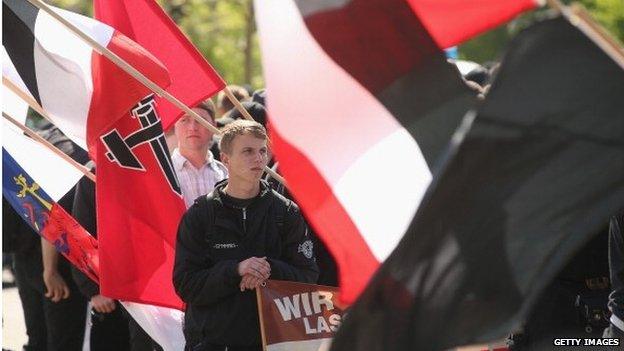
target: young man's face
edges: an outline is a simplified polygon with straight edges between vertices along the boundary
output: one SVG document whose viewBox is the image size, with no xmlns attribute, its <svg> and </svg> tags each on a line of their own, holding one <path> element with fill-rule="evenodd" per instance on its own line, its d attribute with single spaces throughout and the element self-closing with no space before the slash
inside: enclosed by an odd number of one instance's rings
<svg viewBox="0 0 624 351">
<path fill-rule="evenodd" d="M 221 157 L 228 170 L 230 179 L 237 178 L 252 182 L 260 179 L 263 173 L 264 168 L 268 162 L 268 155 L 267 140 L 255 137 L 251 134 L 243 134 L 235 137 L 232 142 L 231 149 L 229 154 L 222 152 Z"/>
<path fill-rule="evenodd" d="M 212 140 L 213 133 L 211 131 L 204 127 L 192 117 L 185 114 L 182 118 L 175 123 L 174 128 L 178 143 L 178 147 L 181 149 L 196 150 L 200 150 L 204 148 L 209 147 Z M 206 121 L 214 125 L 214 123 L 208 111 L 200 108 L 192 108 L 192 110 L 200 115 Z"/>
</svg>

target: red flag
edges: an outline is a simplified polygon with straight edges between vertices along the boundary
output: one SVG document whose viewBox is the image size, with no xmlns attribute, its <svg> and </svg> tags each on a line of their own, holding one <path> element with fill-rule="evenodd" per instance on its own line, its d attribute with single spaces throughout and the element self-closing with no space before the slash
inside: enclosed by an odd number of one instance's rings
<svg viewBox="0 0 624 351">
<path fill-rule="evenodd" d="M 410 5 L 432 37 L 440 47 L 445 48 L 459 44 L 481 33 L 510 20 L 520 13 L 534 8 L 539 5 L 539 0 L 408 0 Z"/>
<path fill-rule="evenodd" d="M 97 19 L 112 26 L 141 45 L 155 56 L 166 66 L 172 82 L 167 91 L 184 103 L 189 106 L 193 106 L 213 95 L 224 88 L 225 84 L 223 80 L 179 29 L 171 19 L 154 0 L 94 0 L 94 12 Z M 157 97 L 156 102 L 165 131 L 184 113 L 163 98 Z"/>
<path fill-rule="evenodd" d="M 172 278 L 176 228 L 185 208 L 168 151 L 161 124 L 156 111 L 153 96 L 151 95 L 141 101 L 101 136 L 97 151 L 98 155 L 96 195 L 97 203 L 97 217 L 100 248 L 101 291 L 103 295 L 118 299 L 182 309 L 183 304 L 173 289 Z"/>
<path fill-rule="evenodd" d="M 173 256 L 176 229 L 184 207 L 164 138 L 160 121 L 155 113 L 149 89 L 108 60 L 100 55 L 44 12 L 38 10 L 27 2 L 11 2 L 3 13 L 3 18 L 13 33 L 4 45 L 13 63 L 19 62 L 16 69 L 31 94 L 52 116 L 56 124 L 87 142 L 90 154 L 97 162 L 96 206 L 98 223 L 101 293 L 113 298 L 180 308 L 182 304 L 174 291 L 172 282 Z M 169 77 L 166 68 L 143 48 L 106 24 L 60 9 L 53 9 L 100 43 L 124 59 L 161 87 L 168 87 Z"/>
</svg>

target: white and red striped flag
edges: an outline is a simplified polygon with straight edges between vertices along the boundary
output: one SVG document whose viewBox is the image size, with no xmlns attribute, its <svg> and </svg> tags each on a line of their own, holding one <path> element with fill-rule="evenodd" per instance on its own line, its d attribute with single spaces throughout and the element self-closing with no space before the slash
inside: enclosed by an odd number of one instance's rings
<svg viewBox="0 0 624 351">
<path fill-rule="evenodd" d="M 97 53 L 68 29 L 45 12 L 25 1 L 3 0 L 3 45 L 28 91 L 65 133 L 83 145 L 87 145 L 91 157 L 96 161 L 98 176 L 96 188 L 99 245 L 101 293 L 113 298 L 178 308 L 182 308 L 182 302 L 175 293 L 171 279 L 176 227 L 184 207 L 163 136 L 161 123 L 155 111 L 151 91 L 110 61 Z M 160 62 L 140 46 L 111 27 L 92 19 L 54 7 L 55 12 L 76 26 L 84 33 L 125 60 L 161 87 L 169 85 L 168 71 Z"/>
<path fill-rule="evenodd" d="M 284 0 L 266 1 L 256 0 L 255 5 L 266 82 L 274 151 L 291 190 L 319 235 L 325 242 L 338 263 L 340 275 L 341 298 L 352 303 L 379 266 L 394 249 L 410 224 L 422 197 L 429 184 L 438 158 L 471 103 L 470 94 L 454 67 L 448 66 L 441 48 L 454 45 L 537 5 L 534 0 L 368 0 L 324 1 Z"/>
</svg>

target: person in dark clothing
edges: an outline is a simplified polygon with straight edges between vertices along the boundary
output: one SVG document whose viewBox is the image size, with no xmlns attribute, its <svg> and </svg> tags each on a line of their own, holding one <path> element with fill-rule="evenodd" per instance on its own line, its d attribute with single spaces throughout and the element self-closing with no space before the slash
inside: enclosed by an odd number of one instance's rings
<svg viewBox="0 0 624 351">
<path fill-rule="evenodd" d="M 86 312 L 86 301 L 71 278 L 71 264 L 55 250 L 54 246 L 46 241 L 13 209 L 8 201 L 3 196 L 3 238 L 13 238 L 13 261 L 16 283 L 23 309 L 28 342 L 24 347 L 25 350 L 82 350 L 85 326 L 84 319 Z M 83 164 L 88 161 L 88 154 L 75 144 L 56 127 L 50 123 L 45 123 L 36 133 L 76 161 Z M 69 212 L 73 201 L 73 188 L 57 202 L 62 208 Z"/>
<path fill-rule="evenodd" d="M 199 197 L 182 218 L 178 231 L 173 277 L 173 282 L 177 293 L 187 305 L 185 317 L 184 332 L 186 340 L 186 350 L 202 351 L 223 350 L 262 350 L 255 293 L 252 291 L 268 279 L 275 279 L 314 283 L 319 275 L 313 252 L 313 244 L 308 234 L 308 230 L 296 204 L 273 191 L 266 182 L 260 180 L 268 158 L 266 129 L 256 122 L 237 120 L 224 128 L 220 144 L 222 160 L 229 172 L 229 178 L 217 184 L 214 191 L 207 196 Z"/>
<path fill-rule="evenodd" d="M 61 296 L 55 297 L 53 301 L 50 294 L 50 287 L 46 286 L 43 278 L 44 270 L 42 256 L 41 238 L 19 215 L 3 196 L 3 236 L 12 236 L 15 242 L 12 249 L 15 278 L 24 314 L 28 341 L 23 350 L 81 350 L 83 341 L 85 324 L 84 317 L 86 310 L 86 301 L 80 294 L 77 287 L 71 279 L 70 264 L 64 257 L 60 257 L 55 268 L 56 273 L 65 293 Z M 68 201 L 60 200 L 61 206 Z"/>
<path fill-rule="evenodd" d="M 610 222 L 609 235 L 609 266 L 612 291 L 609 297 L 609 309 L 612 314 L 610 318 L 610 324 L 605 330 L 603 336 L 610 338 L 620 338 L 624 343 L 624 230 L 624 211 L 618 215 L 613 217 Z"/>
<path fill-rule="evenodd" d="M 103 350 L 116 350 L 149 351 L 160 348 L 125 311 L 119 302 L 100 294 L 98 285 L 73 266 L 72 273 L 81 293 L 89 299 L 92 305 L 91 322 L 90 347 L 92 351 Z M 97 238 L 97 233 L 95 205 L 95 185 L 88 177 L 84 177 L 77 183 L 72 213 L 76 220 L 93 236 Z"/>
<path fill-rule="evenodd" d="M 580 250 L 570 260 L 564 268 L 550 283 L 541 294 L 528 317 L 522 333 L 513 334 L 510 350 L 514 351 L 525 350 L 551 350 L 553 338 L 599 338 L 608 322 L 607 301 L 609 290 L 607 251 L 607 230 L 602 230 Z"/>
</svg>

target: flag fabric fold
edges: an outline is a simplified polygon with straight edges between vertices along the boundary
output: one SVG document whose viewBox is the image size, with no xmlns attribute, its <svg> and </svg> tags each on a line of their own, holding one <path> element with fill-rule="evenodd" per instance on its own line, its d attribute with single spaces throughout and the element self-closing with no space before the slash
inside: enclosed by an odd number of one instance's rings
<svg viewBox="0 0 624 351">
<path fill-rule="evenodd" d="M 274 151 L 291 190 L 309 220 L 326 244 L 339 265 L 341 296 L 347 302 L 353 301 L 382 261 L 389 255 L 407 228 L 428 184 L 437 159 L 473 99 L 454 66 L 447 63 L 442 51 L 433 41 L 405 1 L 331 1 L 313 4 L 303 1 L 280 0 L 270 2 L 256 1 L 255 5 L 270 112 L 270 128 Z"/>
<path fill-rule="evenodd" d="M 346 319 L 332 345 L 332 350 L 444 350 L 451 347 L 502 338 L 518 326 L 541 291 L 575 252 L 605 225 L 612 214 L 622 210 L 624 194 L 624 99 L 624 71 L 576 28 L 561 17 L 537 24 L 520 34 L 512 43 L 483 105 L 474 113 L 469 114 L 454 138 L 441 172 L 434 180 L 401 243 L 379 270 Z"/>
<path fill-rule="evenodd" d="M 113 27 L 142 46 L 162 62 L 169 72 L 171 83 L 166 90 L 182 102 L 191 107 L 208 98 L 225 87 L 225 83 L 218 74 L 185 36 L 155 0 L 120 0 L 116 1 L 100 0 L 94 0 L 94 13 L 96 19 Z M 156 97 L 156 105 L 164 127 L 166 131 L 183 113 L 180 109 L 161 97 Z"/>
<path fill-rule="evenodd" d="M 76 35 L 44 11 L 37 8 L 27 1 L 13 0 L 3 0 L 3 45 L 17 72 L 28 91 L 50 116 L 55 124 L 72 140 L 95 156 L 94 147 L 100 132 L 123 115 L 142 98 L 149 94 L 149 90 L 113 63 L 96 52 Z M 56 12 L 100 44 L 118 55 L 160 86 L 165 87 L 170 83 L 166 69 L 151 54 L 111 27 L 90 18 L 62 9 L 50 7 Z"/>
</svg>

